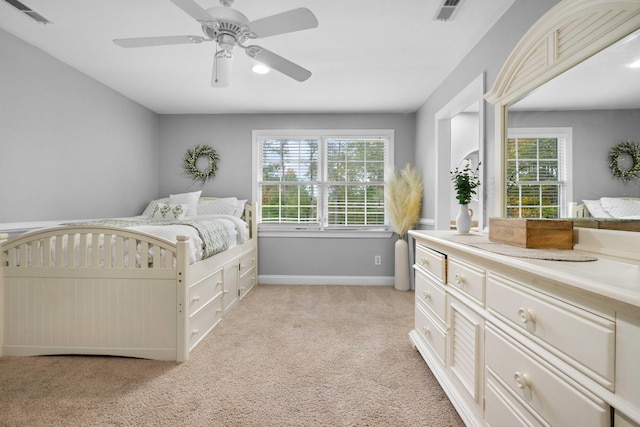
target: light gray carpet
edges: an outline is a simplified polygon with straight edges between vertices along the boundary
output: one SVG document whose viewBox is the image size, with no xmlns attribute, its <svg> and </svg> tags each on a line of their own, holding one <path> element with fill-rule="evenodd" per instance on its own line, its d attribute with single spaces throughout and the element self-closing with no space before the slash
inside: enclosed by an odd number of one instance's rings
<svg viewBox="0 0 640 427">
<path fill-rule="evenodd" d="M 460 419 L 417 351 L 413 349 L 407 335 L 413 325 L 413 292 L 399 292 L 389 287 L 339 286 L 269 286 L 256 286 L 223 320 L 183 364 L 125 358 L 68 356 L 16 358 L 0 357 L 0 425 L 7 426 L 272 426 L 463 426 Z"/>
</svg>

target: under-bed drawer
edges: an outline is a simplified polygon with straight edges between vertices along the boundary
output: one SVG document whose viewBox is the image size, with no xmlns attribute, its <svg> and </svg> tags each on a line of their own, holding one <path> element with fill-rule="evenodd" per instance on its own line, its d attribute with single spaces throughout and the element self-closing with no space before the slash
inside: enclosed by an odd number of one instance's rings
<svg viewBox="0 0 640 427">
<path fill-rule="evenodd" d="M 253 269 L 249 271 L 245 275 L 240 278 L 238 293 L 239 297 L 242 298 L 251 290 L 255 283 L 255 276 L 257 270 Z"/>
<path fill-rule="evenodd" d="M 244 276 L 247 273 L 255 266 L 255 261 L 256 259 L 254 250 L 240 257 L 240 265 L 239 267 L 240 277 Z"/>
<path fill-rule="evenodd" d="M 192 317 L 189 321 L 189 347 L 189 352 L 213 329 L 222 318 L 223 314 L 223 302 L 222 294 L 220 294 L 212 301 L 211 301 Z"/>
<path fill-rule="evenodd" d="M 615 351 L 615 326 L 614 322 L 541 293 L 510 280 L 494 274 L 490 274 L 487 283 L 487 308 L 525 335 L 562 352 L 570 357 L 568 361 L 609 389 L 613 391 Z"/>
<path fill-rule="evenodd" d="M 192 315 L 223 291 L 222 270 L 219 271 L 190 287 L 189 292 L 189 314 Z"/>
<path fill-rule="evenodd" d="M 436 277 L 440 281 L 445 284 L 447 275 L 446 266 L 446 256 L 440 253 L 426 247 L 419 243 L 416 246 L 416 257 L 415 255 L 416 264 Z"/>
</svg>

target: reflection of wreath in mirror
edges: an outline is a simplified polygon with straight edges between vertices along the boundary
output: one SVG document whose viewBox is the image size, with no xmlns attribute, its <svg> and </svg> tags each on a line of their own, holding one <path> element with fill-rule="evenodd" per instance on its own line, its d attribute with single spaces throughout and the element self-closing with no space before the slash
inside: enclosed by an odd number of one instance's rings
<svg viewBox="0 0 640 427">
<path fill-rule="evenodd" d="M 183 161 L 183 169 L 194 181 L 201 181 L 204 183 L 215 176 L 218 168 L 217 164 L 219 157 L 215 149 L 207 145 L 199 145 L 192 149 L 187 149 Z M 197 162 L 202 156 L 208 160 L 208 167 L 205 169 L 198 169 Z"/>
<path fill-rule="evenodd" d="M 614 177 L 619 178 L 625 182 L 639 178 L 640 178 L 640 147 L 637 143 L 630 141 L 623 142 L 611 148 L 609 152 L 609 167 Z M 626 169 L 621 169 L 620 164 L 624 156 L 630 156 L 631 160 L 631 166 Z"/>
</svg>

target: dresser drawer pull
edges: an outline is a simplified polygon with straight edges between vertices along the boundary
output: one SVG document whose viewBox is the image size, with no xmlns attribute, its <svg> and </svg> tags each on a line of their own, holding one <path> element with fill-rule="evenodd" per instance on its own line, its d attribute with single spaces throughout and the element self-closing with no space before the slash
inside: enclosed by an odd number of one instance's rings
<svg viewBox="0 0 640 427">
<path fill-rule="evenodd" d="M 518 388 L 523 390 L 531 387 L 531 381 L 528 375 L 517 371 L 514 375 L 514 379 Z"/>
<path fill-rule="evenodd" d="M 218 281 L 216 285 L 216 286 L 220 286 L 224 283 L 222 281 Z"/>
<path fill-rule="evenodd" d="M 431 294 L 427 291 L 423 291 L 423 295 L 424 299 L 429 300 L 431 299 Z"/>
<path fill-rule="evenodd" d="M 199 329 L 193 329 L 192 334 L 194 335 L 198 335 L 199 333 Z"/>
<path fill-rule="evenodd" d="M 423 257 L 421 257 L 420 260 L 421 265 L 425 266 L 429 264 L 429 260 L 427 258 Z"/>
<path fill-rule="evenodd" d="M 535 321 L 535 314 L 532 309 L 527 309 L 523 307 L 520 307 L 518 311 L 518 315 L 522 323 L 526 324 L 531 322 L 532 323 L 536 322 Z"/>
<path fill-rule="evenodd" d="M 455 281 L 457 285 L 463 284 L 465 280 L 463 275 L 458 273 L 455 276 Z"/>
<path fill-rule="evenodd" d="M 193 297 L 193 302 L 198 302 L 200 301 L 200 297 L 201 296 L 197 295 Z"/>
<path fill-rule="evenodd" d="M 424 326 L 422 329 L 423 334 L 426 335 L 430 334 L 430 329 L 428 327 Z"/>
</svg>

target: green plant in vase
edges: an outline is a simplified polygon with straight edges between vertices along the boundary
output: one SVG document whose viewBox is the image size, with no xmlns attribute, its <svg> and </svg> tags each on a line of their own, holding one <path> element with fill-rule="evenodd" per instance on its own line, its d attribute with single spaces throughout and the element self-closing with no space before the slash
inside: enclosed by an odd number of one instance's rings
<svg viewBox="0 0 640 427">
<path fill-rule="evenodd" d="M 456 225 L 458 232 L 465 233 L 470 231 L 471 219 L 467 205 L 471 202 L 473 195 L 477 194 L 477 188 L 481 185 L 479 177 L 479 171 L 480 163 L 473 170 L 468 160 L 462 169 L 457 167 L 451 172 L 451 179 L 454 184 L 454 188 L 456 193 L 456 198 L 461 207 L 456 221 Z"/>
</svg>

